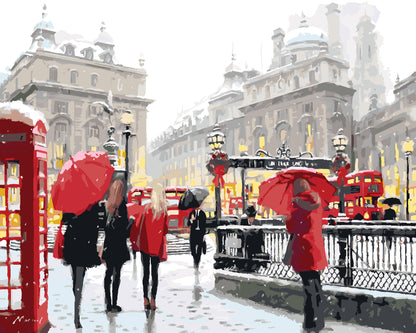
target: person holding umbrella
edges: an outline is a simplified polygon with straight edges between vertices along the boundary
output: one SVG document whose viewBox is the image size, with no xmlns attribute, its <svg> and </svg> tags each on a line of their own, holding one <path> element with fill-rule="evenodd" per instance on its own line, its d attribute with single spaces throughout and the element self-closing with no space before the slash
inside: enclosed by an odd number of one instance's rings
<svg viewBox="0 0 416 333">
<path fill-rule="evenodd" d="M 322 174 L 313 169 L 303 168 L 289 168 L 269 178 L 260 185 L 258 204 L 272 208 L 277 214 L 284 215 L 287 231 L 291 235 L 287 252 L 284 259 L 301 277 L 305 297 L 304 308 L 304 329 L 308 331 L 321 331 L 324 327 L 324 318 L 322 308 L 323 297 L 320 276 L 320 272 L 327 267 L 327 262 L 322 232 L 322 226 L 325 222 L 322 218 L 322 207 L 329 203 L 333 194 L 336 190 Z"/>
<path fill-rule="evenodd" d="M 64 236 L 63 259 L 64 264 L 71 265 L 74 299 L 74 324 L 77 329 L 82 327 L 80 320 L 80 308 L 84 277 L 87 269 L 102 264 L 97 249 L 98 228 L 102 226 L 99 214 L 100 210 L 99 203 L 103 198 L 111 181 L 114 170 L 105 152 L 79 152 L 64 164 L 50 192 L 55 209 L 63 211 L 62 224 L 68 225 Z"/>
<path fill-rule="evenodd" d="M 192 187 L 187 190 L 181 198 L 178 207 L 179 209 L 184 210 L 195 208 L 190 214 L 188 218 L 188 226 L 190 226 L 190 247 L 195 269 L 198 270 L 202 252 L 206 252 L 206 244 L 204 240 L 204 236 L 206 232 L 206 215 L 202 208 L 204 199 L 210 194 L 206 187 L 200 187 Z"/>
<path fill-rule="evenodd" d="M 390 207 L 384 211 L 383 221 L 384 220 L 395 220 L 397 215 L 396 216 L 396 211 L 393 209 L 392 208 L 393 205 L 401 205 L 401 203 L 400 199 L 396 198 L 387 198 L 383 200 L 382 203 L 387 205 Z"/>
<path fill-rule="evenodd" d="M 117 304 L 121 273 L 121 268 L 126 261 L 130 260 L 130 256 L 126 241 L 127 237 L 129 237 L 132 224 L 128 219 L 126 201 L 124 197 L 125 191 L 125 187 L 122 180 L 116 178 L 110 185 L 106 203 L 107 221 L 105 227 L 105 238 L 103 246 L 102 259 L 106 264 L 107 267 L 104 280 L 104 285 L 106 308 L 106 312 L 119 312 L 123 309 Z M 112 288 L 112 294 L 110 290 L 112 278 L 113 279 Z"/>
</svg>

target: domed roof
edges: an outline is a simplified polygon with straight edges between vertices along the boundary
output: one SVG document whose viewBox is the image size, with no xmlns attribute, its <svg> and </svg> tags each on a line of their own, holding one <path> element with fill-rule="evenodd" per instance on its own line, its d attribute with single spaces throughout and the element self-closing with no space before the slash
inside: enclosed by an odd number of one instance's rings
<svg viewBox="0 0 416 333">
<path fill-rule="evenodd" d="M 316 27 L 312 27 L 307 23 L 306 19 L 303 18 L 299 27 L 298 28 L 287 33 L 286 38 L 286 46 L 290 49 L 292 49 L 300 46 L 305 47 L 310 47 L 319 46 L 323 43 L 327 44 L 328 40 L 327 34 L 322 30 Z"/>
</svg>

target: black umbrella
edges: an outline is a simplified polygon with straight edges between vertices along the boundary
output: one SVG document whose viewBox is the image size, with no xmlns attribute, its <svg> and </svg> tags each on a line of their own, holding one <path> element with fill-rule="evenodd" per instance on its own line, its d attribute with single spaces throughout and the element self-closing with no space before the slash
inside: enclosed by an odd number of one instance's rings
<svg viewBox="0 0 416 333">
<path fill-rule="evenodd" d="M 386 204 L 390 206 L 395 205 L 400 205 L 402 204 L 400 200 L 401 199 L 396 198 L 392 197 L 394 198 L 387 198 L 383 200 L 382 201 L 383 204 Z"/>
<path fill-rule="evenodd" d="M 178 207 L 181 210 L 186 210 L 192 208 L 196 208 L 200 207 L 205 198 L 209 195 L 209 190 L 205 187 L 190 187 L 184 194 L 180 199 Z"/>
</svg>

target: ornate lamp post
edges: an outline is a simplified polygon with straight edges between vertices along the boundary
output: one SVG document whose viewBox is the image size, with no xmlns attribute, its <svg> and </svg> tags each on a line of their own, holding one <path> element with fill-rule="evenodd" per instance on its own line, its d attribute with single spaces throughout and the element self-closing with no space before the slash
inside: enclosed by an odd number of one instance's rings
<svg viewBox="0 0 416 333">
<path fill-rule="evenodd" d="M 207 168 L 209 172 L 215 176 L 213 182 L 215 186 L 215 193 L 216 213 L 217 225 L 221 215 L 221 194 L 220 190 L 222 185 L 224 185 L 224 180 L 222 176 L 227 173 L 229 166 L 229 162 L 227 154 L 221 151 L 221 149 L 225 141 L 225 136 L 223 132 L 222 133 L 218 124 L 216 124 L 213 129 L 213 131 L 208 134 L 208 144 L 211 148 L 213 152 L 212 152 L 210 160 L 208 161 Z"/>
<path fill-rule="evenodd" d="M 349 161 L 347 154 L 345 154 L 345 150 L 348 143 L 348 139 L 343 133 L 343 129 L 339 129 L 337 135 L 332 138 L 332 143 L 337 153 L 333 160 L 332 167 L 333 172 L 338 176 L 338 182 L 340 186 L 340 192 L 339 196 L 340 200 L 339 205 L 339 215 L 345 215 L 345 210 L 344 197 L 343 184 L 345 175 L 349 172 L 351 167 Z"/>
<path fill-rule="evenodd" d="M 406 220 L 409 220 L 409 199 L 410 195 L 409 190 L 409 163 L 410 157 L 413 152 L 413 148 L 414 142 L 408 137 L 405 139 L 407 140 L 402 142 L 402 150 L 405 154 L 406 160 Z"/>
<path fill-rule="evenodd" d="M 134 120 L 134 116 L 130 110 L 124 110 L 121 115 L 120 122 L 125 125 L 125 130 L 121 133 L 126 136 L 125 147 L 125 177 L 127 189 L 126 189 L 128 192 L 129 188 L 129 139 L 130 137 L 136 135 L 131 132 L 130 128 L 131 124 Z"/>
</svg>

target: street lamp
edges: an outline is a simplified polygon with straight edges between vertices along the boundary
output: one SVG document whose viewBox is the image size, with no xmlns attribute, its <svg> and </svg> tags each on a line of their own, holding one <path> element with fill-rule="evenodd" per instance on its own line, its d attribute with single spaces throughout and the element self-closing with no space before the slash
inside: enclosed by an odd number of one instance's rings
<svg viewBox="0 0 416 333">
<path fill-rule="evenodd" d="M 123 110 L 123 111 L 120 118 L 120 122 L 125 125 L 125 130 L 121 133 L 126 136 L 125 151 L 125 169 L 126 191 L 130 190 L 129 189 L 129 156 L 128 158 L 129 147 L 128 142 L 129 144 L 129 137 L 136 135 L 131 132 L 130 127 L 131 124 L 134 120 L 134 116 L 130 110 Z"/>
<path fill-rule="evenodd" d="M 226 156 L 226 154 L 222 153 L 221 149 L 225 142 L 225 135 L 221 130 L 218 124 L 215 124 L 213 131 L 208 134 L 208 144 L 211 148 L 213 152 L 210 160 L 207 165 L 210 172 L 214 174 L 217 180 L 219 175 L 222 177 L 218 171 L 217 166 L 220 170 L 222 164 L 222 169 L 221 173 L 225 171 L 226 172 L 225 168 L 228 169 L 228 166 L 224 167 L 225 163 L 228 162 L 228 157 L 222 161 L 221 156 Z M 215 184 L 215 195 L 216 213 L 217 225 L 221 216 L 221 181 L 217 181 L 213 183 Z"/>
<path fill-rule="evenodd" d="M 336 136 L 332 138 L 332 143 L 337 153 L 333 161 L 332 166 L 332 170 L 337 174 L 340 185 L 339 198 L 340 198 L 339 207 L 339 215 L 345 215 L 344 192 L 343 188 L 344 176 L 349 172 L 350 166 L 348 157 L 345 153 L 345 150 L 348 143 L 348 138 L 343 134 L 343 130 L 341 127 L 338 131 Z"/>
<path fill-rule="evenodd" d="M 406 220 L 409 220 L 409 192 L 409 163 L 410 157 L 413 152 L 413 146 L 414 142 L 408 136 L 405 141 L 402 142 L 402 150 L 405 154 L 406 160 Z"/>
</svg>

